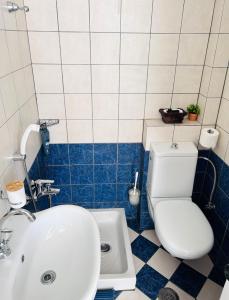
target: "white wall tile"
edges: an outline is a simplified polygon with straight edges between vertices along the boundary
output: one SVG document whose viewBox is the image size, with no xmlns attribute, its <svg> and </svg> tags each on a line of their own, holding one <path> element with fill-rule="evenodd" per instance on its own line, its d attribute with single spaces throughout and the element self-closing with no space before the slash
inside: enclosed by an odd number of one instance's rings
<svg viewBox="0 0 229 300">
<path fill-rule="evenodd" d="M 144 117 L 145 99 L 145 95 L 143 94 L 122 94 L 120 95 L 119 108 L 119 119 L 143 119 Z"/>
<path fill-rule="evenodd" d="M 9 73 L 10 73 L 11 69 L 9 53 L 7 44 L 6 35 L 4 31 L 0 31 L 0 41 L 1 47 L 0 64 L 0 77 L 1 77 Z"/>
<path fill-rule="evenodd" d="M 209 83 L 208 96 L 211 97 L 221 97 L 223 87 L 225 79 L 226 72 L 226 68 L 213 68 L 212 70 L 210 84 Z"/>
<path fill-rule="evenodd" d="M 28 99 L 33 95 L 35 94 L 35 92 L 34 79 L 33 74 L 32 65 L 30 65 L 23 69 L 24 71 L 25 83 L 25 87 L 26 99 Z"/>
<path fill-rule="evenodd" d="M 19 31 L 18 33 L 19 45 L 20 59 L 21 63 L 21 67 L 22 67 L 26 66 L 31 63 L 30 49 L 29 45 L 29 41 L 27 32 L 23 31 Z"/>
<path fill-rule="evenodd" d="M 214 4 L 214 0 L 204 0 L 200 1 L 186 0 L 185 3 L 183 18 L 182 27 L 182 32 L 185 33 L 207 33 L 209 32 L 211 23 Z"/>
<path fill-rule="evenodd" d="M 145 0 L 141 1 L 137 0 L 123 0 L 122 3 L 122 18 L 121 27 L 123 32 L 141 32 L 148 33 L 150 30 L 151 21 L 152 5 L 152 0 Z"/>
<path fill-rule="evenodd" d="M 150 54 L 149 63 L 152 64 L 176 65 L 177 52 L 178 48 L 179 36 L 178 34 L 151 34 L 150 49 Z"/>
<path fill-rule="evenodd" d="M 220 104 L 220 98 L 208 98 L 206 102 L 206 105 L 204 113 L 203 121 L 203 125 L 211 125 L 216 123 L 216 121 Z"/>
<path fill-rule="evenodd" d="M 27 79 L 25 75 L 25 69 L 19 69 L 19 70 L 12 74 L 13 80 L 14 78 L 14 83 L 16 94 L 16 100 L 18 104 L 18 107 L 24 104 L 29 98 L 28 96 L 32 97 L 31 96 L 33 95 L 28 95 L 26 88 L 27 83 Z M 31 74 L 30 75 L 31 77 Z"/>
<path fill-rule="evenodd" d="M 196 104 L 198 96 L 198 94 L 173 94 L 172 99 L 172 108 L 184 108 L 182 109 L 187 110 L 187 106 L 190 104 Z"/>
<path fill-rule="evenodd" d="M 36 90 L 37 93 L 61 93 L 63 92 L 63 88 L 61 70 L 61 66 L 59 65 L 33 65 L 34 78 L 35 82 Z"/>
<path fill-rule="evenodd" d="M 65 110 L 64 95 L 62 94 L 37 94 L 37 102 L 39 111 L 39 115 L 40 119 L 50 119 L 48 118 L 55 119 L 64 119 L 66 118 L 65 114 Z"/>
<path fill-rule="evenodd" d="M 151 29 L 152 33 L 178 33 L 180 32 L 181 20 L 182 16 L 183 4 L 184 0 L 176 0 L 172 1 L 168 0 L 155 0 L 153 10 L 152 25 Z"/>
<path fill-rule="evenodd" d="M 206 34 L 181 34 L 180 39 L 179 51 L 178 56 L 178 64 L 191 65 L 203 65 L 204 63 L 208 39 L 208 35 Z"/>
<path fill-rule="evenodd" d="M 67 134 L 67 130 L 66 125 L 67 127 L 66 120 L 60 120 L 58 124 L 49 128 L 50 136 L 50 143 L 54 144 L 59 143 L 67 143 L 68 141 Z"/>
<path fill-rule="evenodd" d="M 63 65 L 63 71 L 64 89 L 65 93 L 90 93 L 91 91 L 91 83 L 90 66 L 88 65 Z"/>
<path fill-rule="evenodd" d="M 228 72 L 225 84 L 223 96 L 225 99 L 229 100 L 229 72 Z"/>
<path fill-rule="evenodd" d="M 229 167 L 229 146 L 227 146 L 227 149 L 225 158 L 225 162 Z M 229 134 L 228 133 L 228 135 L 229 135 Z M 229 144 L 228 143 L 228 145 L 229 145 Z"/>
<path fill-rule="evenodd" d="M 13 13 L 9 14 L 8 10 L 4 7 L 6 3 L 4 0 L 1 0 L 1 4 L 0 2 L 2 14 L 1 16 L 3 19 L 2 21 L 1 19 L 2 26 L 3 24 L 3 29 L 8 30 L 17 30 L 17 26 L 16 13 Z"/>
<path fill-rule="evenodd" d="M 4 172 L 9 162 L 9 158 L 8 157 L 13 154 L 13 150 L 11 147 L 10 141 L 9 138 L 9 134 L 7 126 L 6 122 L 0 129 L 0 132 L 1 140 L 5 142 L 1 143 L 0 152 L 0 176 Z"/>
<path fill-rule="evenodd" d="M 120 92 L 123 93 L 145 93 L 146 89 L 147 68 L 146 66 L 137 66 L 131 65 L 127 66 L 121 65 L 120 68 Z"/>
<path fill-rule="evenodd" d="M 223 99 L 222 99 L 219 112 L 217 123 L 221 128 L 228 132 L 229 132 L 229 119 L 228 115 L 229 111 L 229 100 Z"/>
<path fill-rule="evenodd" d="M 210 34 L 209 42 L 208 45 L 207 49 L 206 60 L 205 64 L 209 66 L 213 66 L 214 64 L 215 53 L 217 45 L 218 39 L 218 34 Z"/>
<path fill-rule="evenodd" d="M 29 39 L 31 52 L 32 62 L 35 63 L 40 63 L 59 64 L 60 62 L 59 36 L 57 32 L 29 32 Z"/>
<path fill-rule="evenodd" d="M 118 120 L 93 120 L 93 124 L 94 142 L 97 143 L 116 143 L 118 140 Z"/>
<path fill-rule="evenodd" d="M 201 129 L 201 126 L 184 126 L 180 125 L 182 126 L 175 126 L 175 128 L 173 140 L 176 142 L 187 141 L 191 141 L 195 143 L 197 146 L 199 138 Z"/>
<path fill-rule="evenodd" d="M 6 120 L 4 108 L 2 100 L 1 91 L 0 92 L 0 127 L 4 124 Z"/>
<path fill-rule="evenodd" d="M 116 65 L 93 65 L 92 68 L 92 92 L 95 93 L 118 93 L 119 87 L 119 67 Z"/>
<path fill-rule="evenodd" d="M 203 71 L 203 75 L 202 78 L 200 91 L 202 95 L 206 96 L 208 95 L 208 91 L 211 78 L 212 68 L 207 66 L 205 66 Z"/>
<path fill-rule="evenodd" d="M 120 0 L 91 0 L 90 3 L 90 13 L 91 31 L 94 32 L 119 32 L 120 30 L 120 18 L 121 4 Z"/>
<path fill-rule="evenodd" d="M 227 67 L 229 60 L 229 34 L 220 34 L 218 40 L 217 48 L 216 50 L 214 64 L 215 67 Z"/>
<path fill-rule="evenodd" d="M 120 34 L 118 33 L 91 33 L 91 60 L 92 64 L 119 64 L 120 41 Z"/>
<path fill-rule="evenodd" d="M 200 82 L 202 73 L 202 67 L 194 66 L 178 66 L 176 70 L 175 82 L 174 89 L 174 93 L 198 93 L 199 91 Z"/>
<path fill-rule="evenodd" d="M 16 31 L 6 31 L 6 37 L 9 51 L 9 55 L 11 67 L 11 71 L 14 71 L 22 67 L 22 62 L 20 52 L 21 54 L 20 48 L 19 33 Z M 17 49 L 17 51 L 14 50 Z"/>
<path fill-rule="evenodd" d="M 145 117 L 145 119 L 160 119 L 161 117 L 159 110 L 161 108 L 169 108 L 171 104 L 171 102 L 172 94 L 147 94 L 146 97 Z"/>
<path fill-rule="evenodd" d="M 150 144 L 153 142 L 167 142 L 172 141 L 174 126 L 170 125 L 172 126 L 162 126 L 152 127 L 148 127 L 144 129 L 143 143 L 145 150 L 149 150 L 150 148 Z"/>
<path fill-rule="evenodd" d="M 66 115 L 67 120 L 68 119 L 92 119 L 92 102 L 91 95 L 89 94 L 65 94 Z"/>
<path fill-rule="evenodd" d="M 29 13 L 26 14 L 27 22 L 27 23 L 29 30 L 42 31 L 57 31 L 58 26 L 57 25 L 56 0 L 50 0 L 46 1 L 34 0 L 25 0 L 25 4 L 30 8 Z"/>
<path fill-rule="evenodd" d="M 150 93 L 171 93 L 173 88 L 174 77 L 175 71 L 175 67 L 173 66 L 150 66 L 149 69 L 148 73 L 148 77 L 147 92 Z"/>
<path fill-rule="evenodd" d="M 223 33 L 229 33 L 229 13 L 228 15 L 229 7 L 229 1 L 227 0 L 225 0 L 224 8 L 222 18 L 220 32 Z"/>
<path fill-rule="evenodd" d="M 198 98 L 198 104 L 200 108 L 200 113 L 198 117 L 198 120 L 202 125 L 204 116 L 206 106 L 207 98 L 204 96 L 200 94 Z"/>
<path fill-rule="evenodd" d="M 142 120 L 119 120 L 119 137 L 118 139 L 119 143 L 124 143 L 122 142 L 129 143 L 141 143 L 142 141 L 143 122 Z"/>
<path fill-rule="evenodd" d="M 223 161 L 225 158 L 229 142 L 229 134 L 221 128 L 217 126 L 216 128 L 219 132 L 219 138 L 215 149 L 214 150 L 214 151 Z"/>
<path fill-rule="evenodd" d="M 121 37 L 121 64 L 146 64 L 148 63 L 149 43 L 149 34 L 122 34 Z"/>
<path fill-rule="evenodd" d="M 60 31 L 89 31 L 89 4 L 88 6 L 89 1 L 81 0 L 57 0 L 58 14 L 59 21 Z"/>
<path fill-rule="evenodd" d="M 219 33 L 220 29 L 222 15 L 224 7 L 224 4 L 225 0 L 217 0 L 215 4 L 214 13 L 212 22 L 211 31 L 213 33 Z"/>
<path fill-rule="evenodd" d="M 13 75 L 9 75 L 1 79 L 0 80 L 0 91 L 2 98 L 4 108 L 6 119 L 7 119 L 10 117 L 17 111 L 18 107 L 16 92 L 13 80 Z"/>
<path fill-rule="evenodd" d="M 20 143 L 22 134 L 22 127 L 20 115 L 19 111 L 18 111 L 8 120 L 7 125 L 9 132 L 10 145 L 12 150 L 12 153 L 19 153 L 19 147 Z"/>
<path fill-rule="evenodd" d="M 96 119 L 104 119 L 102 120 L 111 119 L 118 119 L 119 94 L 94 94 L 92 98 L 93 98 L 93 118 Z"/>
<path fill-rule="evenodd" d="M 90 64 L 90 48 L 89 33 L 65 33 L 61 32 L 60 35 L 61 48 L 62 62 L 64 64 Z"/>
<path fill-rule="evenodd" d="M 91 143 L 93 142 L 92 125 L 92 120 L 67 120 L 68 136 L 68 142 L 71 143 Z"/>
<path fill-rule="evenodd" d="M 24 10 L 19 10 L 18 12 L 17 10 L 16 16 L 16 20 L 17 30 L 27 30 L 26 15 L 26 14 Z M 24 6 L 24 0 L 17 0 L 17 4 L 20 6 Z"/>
</svg>

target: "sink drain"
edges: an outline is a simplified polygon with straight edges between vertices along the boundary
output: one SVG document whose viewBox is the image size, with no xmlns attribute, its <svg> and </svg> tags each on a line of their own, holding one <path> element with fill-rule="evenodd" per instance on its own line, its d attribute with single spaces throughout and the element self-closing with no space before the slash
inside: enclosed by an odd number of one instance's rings
<svg viewBox="0 0 229 300">
<path fill-rule="evenodd" d="M 159 291 L 158 300 L 179 300 L 179 297 L 175 291 L 170 288 L 163 288 Z"/>
<path fill-rule="evenodd" d="M 42 274 L 41 279 L 41 283 L 46 285 L 51 284 L 55 281 L 56 277 L 56 273 L 53 271 L 46 271 L 46 272 Z"/>
<path fill-rule="evenodd" d="M 110 251 L 111 250 L 111 246 L 107 243 L 101 243 L 101 252 L 106 253 Z"/>
</svg>

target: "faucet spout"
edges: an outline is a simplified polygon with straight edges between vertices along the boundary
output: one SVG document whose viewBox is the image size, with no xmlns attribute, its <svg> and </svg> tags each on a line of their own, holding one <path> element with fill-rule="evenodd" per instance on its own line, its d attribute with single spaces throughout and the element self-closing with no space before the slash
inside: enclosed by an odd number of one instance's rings
<svg viewBox="0 0 229 300">
<path fill-rule="evenodd" d="M 32 213 L 27 210 L 23 209 L 14 209 L 16 210 L 12 210 L 4 215 L 1 221 L 3 221 L 3 222 L 10 217 L 16 215 L 24 215 L 30 222 L 34 222 L 36 220 L 36 216 Z"/>
</svg>

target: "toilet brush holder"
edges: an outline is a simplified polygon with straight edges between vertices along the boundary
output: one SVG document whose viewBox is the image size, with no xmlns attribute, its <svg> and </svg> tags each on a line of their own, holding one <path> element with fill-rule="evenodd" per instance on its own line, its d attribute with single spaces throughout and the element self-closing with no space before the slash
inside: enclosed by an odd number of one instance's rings
<svg viewBox="0 0 229 300">
<path fill-rule="evenodd" d="M 136 206 L 139 204 L 140 200 L 140 190 L 136 188 L 136 189 L 133 188 L 129 190 L 129 201 L 131 205 Z"/>
</svg>

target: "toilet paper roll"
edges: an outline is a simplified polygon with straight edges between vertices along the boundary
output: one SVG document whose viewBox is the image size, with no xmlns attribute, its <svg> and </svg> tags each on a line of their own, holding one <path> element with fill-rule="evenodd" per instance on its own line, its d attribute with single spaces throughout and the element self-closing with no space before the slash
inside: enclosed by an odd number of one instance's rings
<svg viewBox="0 0 229 300">
<path fill-rule="evenodd" d="M 219 134 L 219 133 L 216 129 L 212 128 L 203 128 L 201 132 L 200 141 L 199 143 L 205 148 L 208 149 L 214 149 L 216 146 L 218 140 Z"/>
<path fill-rule="evenodd" d="M 26 196 L 23 182 L 21 181 L 13 181 L 15 182 L 11 182 L 6 185 L 6 189 L 9 202 L 12 208 L 17 209 L 22 207 L 26 205 Z"/>
</svg>

